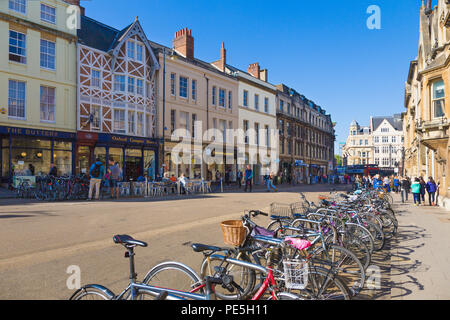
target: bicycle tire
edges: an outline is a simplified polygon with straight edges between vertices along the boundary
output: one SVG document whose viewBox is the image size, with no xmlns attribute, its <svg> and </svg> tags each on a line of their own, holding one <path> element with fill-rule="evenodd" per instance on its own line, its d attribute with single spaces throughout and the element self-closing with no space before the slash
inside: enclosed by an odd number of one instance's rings
<svg viewBox="0 0 450 320">
<path fill-rule="evenodd" d="M 85 286 L 75 291 L 73 295 L 68 299 L 71 300 L 109 300 L 113 299 L 114 296 L 108 295 L 102 290 L 99 289 L 90 285 L 89 286 Z"/>
<path fill-rule="evenodd" d="M 192 290 L 202 282 L 201 278 L 190 268 L 183 264 L 176 262 L 169 261 L 161 263 L 154 267 L 148 272 L 143 281 L 144 284 L 160 287 L 170 288 L 170 289 L 188 292 Z M 201 289 L 196 293 L 203 294 L 204 290 Z"/>
<path fill-rule="evenodd" d="M 301 300 L 351 300 L 351 292 L 341 278 L 330 271 L 316 266 L 311 266 L 308 271 L 308 281 L 304 289 L 298 290 L 288 290 L 288 292 L 294 292 L 295 295 L 299 296 Z"/>
<path fill-rule="evenodd" d="M 374 250 L 374 240 L 372 235 L 369 230 L 368 231 L 365 227 L 355 223 L 346 223 L 344 226 L 345 230 L 343 229 L 339 229 L 339 232 L 345 232 L 356 236 L 364 242 L 367 246 L 369 248 L 370 254 L 372 254 Z"/>
<path fill-rule="evenodd" d="M 255 286 L 256 280 L 256 274 L 254 270 L 241 266 L 230 264 L 225 263 L 226 269 L 226 275 L 231 275 L 233 279 L 242 289 L 242 293 L 234 293 L 230 292 L 226 289 L 224 289 L 220 286 L 216 286 L 215 293 L 217 298 L 224 300 L 240 300 L 248 298 L 251 294 Z M 203 280 L 207 276 L 213 276 L 212 267 L 208 265 L 208 260 L 206 257 L 202 262 L 200 275 Z M 218 262 L 218 264 L 222 263 L 223 259 L 213 257 L 209 257 L 211 262 Z M 244 254 L 238 259 L 241 260 L 246 261 L 251 263 L 252 262 L 248 256 Z"/>
<path fill-rule="evenodd" d="M 383 249 L 384 247 L 385 242 L 385 238 L 384 234 L 382 230 L 378 225 L 373 223 L 369 221 L 365 221 L 363 224 L 364 227 L 369 230 L 370 234 L 371 233 L 374 240 L 374 251 L 379 251 Z"/>
<path fill-rule="evenodd" d="M 346 286 L 352 296 L 356 296 L 363 288 L 366 280 L 365 270 L 361 262 L 353 252 L 341 246 L 331 245 L 326 248 L 320 247 L 311 253 L 311 261 L 314 266 L 323 268 L 324 269 L 328 269 L 338 276 Z"/>
</svg>

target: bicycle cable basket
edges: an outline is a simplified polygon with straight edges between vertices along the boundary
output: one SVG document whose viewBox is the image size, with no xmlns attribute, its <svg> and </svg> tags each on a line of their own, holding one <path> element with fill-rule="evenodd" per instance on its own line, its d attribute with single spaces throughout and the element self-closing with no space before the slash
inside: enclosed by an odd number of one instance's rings
<svg viewBox="0 0 450 320">
<path fill-rule="evenodd" d="M 270 206 L 270 215 L 273 215 L 287 217 L 291 217 L 292 215 L 292 209 L 290 204 L 278 203 L 271 203 Z"/>
<path fill-rule="evenodd" d="M 306 260 L 292 259 L 287 260 L 283 260 L 285 283 L 286 288 L 291 289 L 303 289 L 306 287 L 308 279 L 308 264 Z"/>
</svg>

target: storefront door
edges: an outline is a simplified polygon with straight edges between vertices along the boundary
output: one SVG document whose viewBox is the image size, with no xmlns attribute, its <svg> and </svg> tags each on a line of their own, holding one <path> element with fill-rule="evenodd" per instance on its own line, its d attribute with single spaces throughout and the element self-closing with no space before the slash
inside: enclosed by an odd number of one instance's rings
<svg viewBox="0 0 450 320">
<path fill-rule="evenodd" d="M 125 152 L 125 173 L 124 177 L 126 181 L 132 180 L 136 181 L 139 176 L 143 175 L 142 168 L 142 150 L 140 149 L 126 149 Z"/>
</svg>

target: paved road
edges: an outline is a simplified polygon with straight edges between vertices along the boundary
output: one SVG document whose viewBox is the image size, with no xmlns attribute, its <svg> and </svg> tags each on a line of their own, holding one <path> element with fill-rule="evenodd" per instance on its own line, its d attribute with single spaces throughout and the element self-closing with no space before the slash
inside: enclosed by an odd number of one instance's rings
<svg viewBox="0 0 450 320">
<path fill-rule="evenodd" d="M 220 222 L 229 219 L 239 219 L 245 209 L 257 209 L 268 210 L 271 202 L 291 203 L 298 200 L 297 191 L 309 191 L 307 195 L 310 200 L 317 201 L 317 195 L 329 185 L 284 188 L 280 193 L 268 193 L 261 189 L 252 193 L 237 192 L 233 193 L 213 194 L 202 197 L 173 199 L 166 201 L 122 200 L 118 201 L 46 203 L 8 201 L 2 200 L 0 207 L 0 289 L 0 299 L 67 299 L 73 291 L 67 288 L 66 283 L 68 277 L 67 268 L 72 265 L 80 266 L 82 284 L 93 283 L 102 283 L 117 293 L 126 286 L 128 278 L 128 260 L 123 258 L 124 248 L 113 243 L 112 238 L 113 234 L 129 234 L 136 238 L 150 243 L 148 248 L 137 248 L 136 253 L 137 274 L 143 277 L 150 267 L 163 260 L 176 260 L 187 264 L 196 270 L 200 267 L 202 255 L 194 253 L 188 244 L 198 242 L 223 246 L 223 238 L 220 227 Z M 257 220 L 261 225 L 267 225 L 268 219 L 263 216 Z"/>
<path fill-rule="evenodd" d="M 52 203 L 27 202 L 20 204 L 16 201 L 0 202 L 0 240 L 2 244 L 0 251 L 0 299 L 67 299 L 72 293 L 65 284 L 69 275 L 65 272 L 70 265 L 80 266 L 82 284 L 101 283 L 118 293 L 128 282 L 128 260 L 123 258 L 124 250 L 122 246 L 114 245 L 112 239 L 113 234 L 126 233 L 149 243 L 149 247 L 136 249 L 137 272 L 142 278 L 151 266 L 165 260 L 182 261 L 198 271 L 202 256 L 191 251 L 189 244 L 199 242 L 215 245 L 224 245 L 219 223 L 224 220 L 239 218 L 244 210 L 257 208 L 267 210 L 272 202 L 290 203 L 297 200 L 296 191 L 307 191 L 307 197 L 316 202 L 318 194 L 323 193 L 324 186 L 287 188 L 282 192 L 269 194 L 265 192 L 212 194 L 204 197 L 173 199 L 166 201 L 123 200 L 119 201 Z M 381 269 L 381 288 L 377 290 L 364 290 L 359 299 L 449 299 L 450 241 L 450 213 L 439 208 L 425 207 L 415 207 L 410 204 L 400 204 L 397 197 L 396 209 L 400 226 L 398 236 L 386 244 L 386 249 L 373 255 L 373 264 Z M 268 221 L 266 217 L 259 217 L 257 222 L 265 226 Z"/>
</svg>

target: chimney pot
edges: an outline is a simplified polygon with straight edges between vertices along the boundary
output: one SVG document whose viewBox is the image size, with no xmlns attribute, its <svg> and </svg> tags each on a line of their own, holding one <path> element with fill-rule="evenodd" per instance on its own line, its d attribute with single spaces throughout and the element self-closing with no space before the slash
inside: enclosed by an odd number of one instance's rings
<svg viewBox="0 0 450 320">
<path fill-rule="evenodd" d="M 191 29 L 185 28 L 175 32 L 175 37 L 173 40 L 173 49 L 174 49 L 182 55 L 188 59 L 194 59 L 194 39 L 191 34 Z"/>
</svg>

